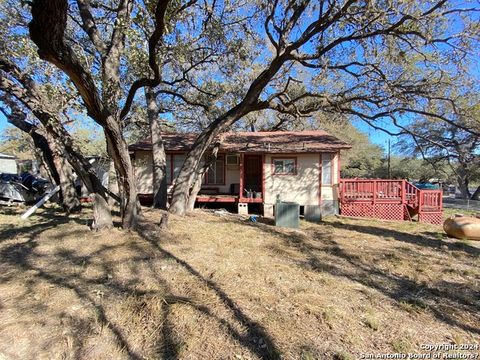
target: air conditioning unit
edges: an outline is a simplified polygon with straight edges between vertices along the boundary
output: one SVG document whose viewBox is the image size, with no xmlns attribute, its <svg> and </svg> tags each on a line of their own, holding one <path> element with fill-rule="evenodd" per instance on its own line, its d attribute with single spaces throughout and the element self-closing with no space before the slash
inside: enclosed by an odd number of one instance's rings
<svg viewBox="0 0 480 360">
<path fill-rule="evenodd" d="M 239 165 L 239 155 L 233 154 L 231 154 L 226 156 L 226 164 L 231 166 L 235 166 Z"/>
</svg>

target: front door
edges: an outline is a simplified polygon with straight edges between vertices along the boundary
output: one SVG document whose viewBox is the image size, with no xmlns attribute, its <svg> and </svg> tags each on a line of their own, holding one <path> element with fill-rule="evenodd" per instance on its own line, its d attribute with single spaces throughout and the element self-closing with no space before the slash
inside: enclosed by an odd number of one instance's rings
<svg viewBox="0 0 480 360">
<path fill-rule="evenodd" d="M 262 191 L 262 155 L 244 155 L 244 178 L 243 185 L 245 190 L 258 192 Z"/>
</svg>

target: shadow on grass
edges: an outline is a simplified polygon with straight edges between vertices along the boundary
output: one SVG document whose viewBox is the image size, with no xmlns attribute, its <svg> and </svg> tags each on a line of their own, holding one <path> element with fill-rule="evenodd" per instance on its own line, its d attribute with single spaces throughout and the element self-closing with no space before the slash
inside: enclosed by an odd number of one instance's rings
<svg viewBox="0 0 480 360">
<path fill-rule="evenodd" d="M 469 315 L 480 323 L 480 292 L 469 287 L 462 283 L 447 282 L 443 281 L 430 284 L 420 283 L 402 275 L 394 274 L 375 266 L 375 262 L 363 260 L 361 256 L 347 252 L 334 239 L 327 231 L 316 231 L 311 238 L 298 232 L 286 232 L 265 224 L 254 224 L 236 221 L 246 226 L 253 226 L 269 234 L 274 234 L 283 240 L 283 246 L 295 249 L 303 255 L 303 260 L 297 261 L 297 265 L 309 270 L 328 273 L 336 277 L 345 278 L 380 292 L 391 299 L 403 310 L 402 303 L 416 304 L 421 303 L 428 304 L 427 308 L 437 319 L 447 324 L 475 334 L 480 334 L 480 328 L 465 323 L 457 319 L 456 314 Z M 464 251 L 467 256 L 478 256 L 479 252 L 477 248 L 463 244 L 459 245 L 393 230 L 372 226 L 367 226 L 337 222 L 331 222 L 327 224 L 335 228 L 352 231 L 362 234 L 393 237 L 397 241 L 429 247 L 433 250 L 445 245 L 451 250 Z M 273 250 L 277 255 L 283 252 Z"/>
<path fill-rule="evenodd" d="M 425 233 L 421 235 L 416 235 L 401 231 L 368 225 L 358 224 L 346 224 L 339 221 L 335 221 L 328 224 L 332 226 L 340 229 L 353 231 L 370 235 L 389 237 L 399 241 L 420 246 L 429 247 L 434 249 L 438 249 L 442 247 L 445 247 L 452 251 L 464 251 L 464 252 L 474 256 L 480 256 L 480 249 L 458 241 L 456 242 L 448 242 L 430 237 L 435 234 L 429 233 Z"/>
<path fill-rule="evenodd" d="M 67 217 L 54 210 L 48 209 L 33 215 L 40 220 L 33 224 L 28 220 L 25 220 L 24 223 L 8 224 L 0 226 L 0 243 L 5 240 L 9 240 L 17 236 L 20 236 L 32 234 L 38 234 L 50 228 L 67 223 L 72 221 L 81 225 L 85 225 L 88 221 L 75 217 Z M 11 215 L 18 215 L 18 219 L 23 212 L 14 211 Z"/>
<path fill-rule="evenodd" d="M 122 349 L 128 358 L 136 360 L 151 356 L 142 349 L 131 337 L 129 326 L 122 323 L 110 313 L 105 302 L 96 293 L 108 294 L 109 301 L 123 301 L 126 297 L 135 299 L 142 309 L 144 297 L 157 297 L 161 299 L 160 317 L 155 320 L 158 325 L 150 343 L 158 345 L 154 356 L 166 359 L 176 359 L 180 357 L 181 341 L 175 335 L 175 324 L 170 314 L 172 305 L 186 306 L 214 320 L 221 328 L 225 329 L 229 336 L 248 351 L 263 359 L 279 359 L 279 351 L 276 347 L 272 338 L 260 324 L 247 316 L 231 297 L 227 294 L 213 281 L 204 276 L 190 264 L 161 247 L 159 241 L 164 234 L 157 232 L 156 225 L 146 222 L 140 222 L 138 232 L 141 238 L 128 244 L 117 245 L 113 243 L 100 246 L 94 251 L 82 254 L 76 249 L 66 249 L 61 245 L 50 253 L 37 250 L 42 233 L 60 224 L 64 224 L 72 220 L 52 213 L 39 214 L 44 223 L 0 231 L 1 239 L 22 235 L 21 241 L 0 245 L 0 285 L 8 287 L 9 282 L 22 281 L 28 290 L 21 294 L 16 294 L 14 307 L 29 312 L 42 314 L 46 319 L 58 321 L 62 317 L 62 327 L 67 327 L 73 335 L 71 352 L 79 359 L 89 352 L 86 345 L 95 323 L 108 330 L 118 349 Z M 230 320 L 217 315 L 213 308 L 193 298 L 176 296 L 168 282 L 159 272 L 158 266 L 153 262 L 159 260 L 171 260 L 189 273 L 201 287 L 206 286 L 219 300 L 232 316 Z M 94 319 L 68 315 L 50 307 L 48 300 L 39 299 L 32 301 L 32 295 L 40 284 L 46 284 L 51 287 L 73 291 L 77 299 L 96 314 Z M 107 255 L 123 246 L 128 246 L 129 256 L 123 260 L 111 260 Z M 123 266 L 129 267 L 129 280 L 117 277 L 117 270 Z M 147 279 L 156 284 L 155 290 L 142 290 L 140 285 Z M 95 276 L 87 275 L 85 269 L 98 266 L 100 271 Z M 61 242 L 61 235 L 52 233 L 48 239 Z M 27 281 L 22 279 L 25 273 L 32 274 Z M 75 219 L 76 223 L 85 224 L 83 219 Z M 68 304 L 62 304 L 61 309 L 67 308 Z M 238 330 L 239 323 L 245 331 Z M 70 235 L 74 234 L 77 229 L 72 229 Z M 35 324 L 34 317 L 28 320 Z"/>
<path fill-rule="evenodd" d="M 207 285 L 210 290 L 222 301 L 237 321 L 247 329 L 247 333 L 243 335 L 236 330 L 233 325 L 224 319 L 217 318 L 207 307 L 201 306 L 196 309 L 209 316 L 214 318 L 228 329 L 229 335 L 258 356 L 263 359 L 276 359 L 280 357 L 279 349 L 277 349 L 273 339 L 267 332 L 261 324 L 249 318 L 235 302 L 213 281 L 208 279 L 187 262 L 174 255 L 174 254 L 164 249 L 159 245 L 156 230 L 153 224 L 149 223 L 145 223 L 138 228 L 138 233 L 158 251 L 167 257 L 173 259 L 185 269 L 199 281 Z"/>
</svg>

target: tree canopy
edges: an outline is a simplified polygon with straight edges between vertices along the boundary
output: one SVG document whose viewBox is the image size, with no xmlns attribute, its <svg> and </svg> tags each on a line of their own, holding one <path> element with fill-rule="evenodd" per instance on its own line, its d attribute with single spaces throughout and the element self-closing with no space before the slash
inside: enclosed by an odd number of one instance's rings
<svg viewBox="0 0 480 360">
<path fill-rule="evenodd" d="M 314 113 L 325 117 L 354 118 L 390 132 L 386 122 L 399 126 L 398 134 L 410 134 L 417 117 L 434 120 L 475 136 L 479 133 L 478 122 L 468 123 L 458 122 L 458 103 L 464 94 L 477 88 L 475 69 L 480 27 L 477 4 L 443 0 L 418 2 L 409 0 L 377 1 L 343 1 L 276 0 L 212 1 L 182 0 L 134 2 L 128 0 L 100 1 L 33 0 L 20 9 L 10 0 L 2 0 L 1 58 L 3 77 L 18 87 L 26 77 L 34 80 L 44 100 L 42 111 L 61 119 L 75 122 L 78 114 L 88 117 L 103 129 L 107 152 L 114 162 L 124 200 L 122 204 L 123 227 L 134 227 L 138 213 L 135 175 L 127 147 L 127 137 L 135 133 L 148 134 L 146 95 L 150 90 L 156 105 L 156 116 L 162 116 L 162 128 L 199 132 L 198 137 L 187 157 L 176 181 L 170 211 L 183 215 L 201 166 L 201 159 L 221 133 L 233 127 L 282 129 L 286 126 L 296 126 Z M 40 114 L 31 101 L 22 100 L 18 91 L 15 96 L 23 107 Z M 352 173 L 365 174 L 374 164 L 362 169 L 351 166 Z"/>
</svg>

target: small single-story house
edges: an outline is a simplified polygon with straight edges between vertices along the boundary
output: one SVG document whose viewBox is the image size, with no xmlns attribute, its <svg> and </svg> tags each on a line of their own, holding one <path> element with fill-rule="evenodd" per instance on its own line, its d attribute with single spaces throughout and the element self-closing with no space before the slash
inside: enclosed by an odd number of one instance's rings
<svg viewBox="0 0 480 360">
<path fill-rule="evenodd" d="M 11 155 L 0 153 L 0 173 L 17 174 L 17 166 L 16 157 Z"/>
<path fill-rule="evenodd" d="M 304 131 L 292 132 L 276 131 L 274 132 L 233 132 L 225 134 L 221 143 L 216 161 L 208 171 L 203 181 L 203 186 L 197 197 L 197 203 L 236 203 L 240 206 L 244 204 L 262 204 L 265 216 L 272 216 L 275 203 L 279 200 L 297 202 L 301 207 L 314 206 L 323 214 L 338 213 L 338 186 L 340 178 L 340 150 L 352 147 L 324 131 Z M 171 190 L 185 158 L 197 135 L 189 133 L 164 133 L 163 137 L 167 158 L 167 181 Z M 152 145 L 150 140 L 146 139 L 129 147 L 135 168 L 138 184 L 138 192 L 143 198 L 153 196 Z"/>
</svg>

